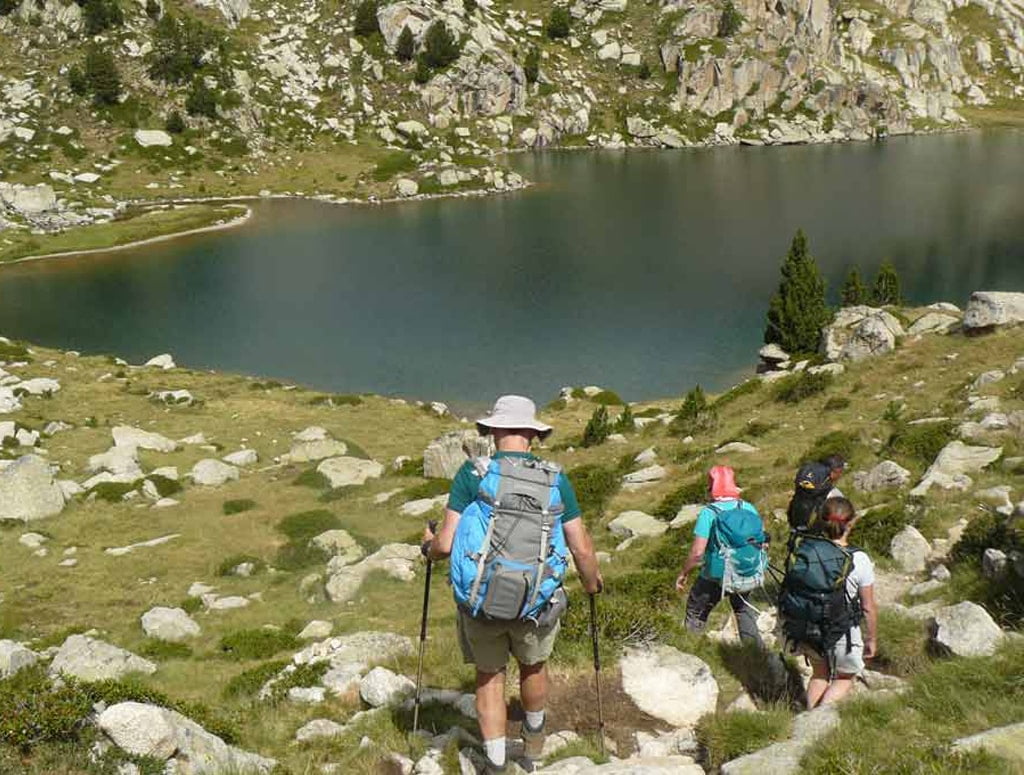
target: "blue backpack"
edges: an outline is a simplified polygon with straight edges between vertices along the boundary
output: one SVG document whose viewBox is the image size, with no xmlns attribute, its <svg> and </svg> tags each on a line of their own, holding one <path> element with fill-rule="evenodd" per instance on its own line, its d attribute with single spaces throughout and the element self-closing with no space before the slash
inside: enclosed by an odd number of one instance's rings
<svg viewBox="0 0 1024 775">
<path fill-rule="evenodd" d="M 561 467 L 535 458 L 510 456 L 496 459 L 482 458 L 473 462 L 478 475 L 481 479 L 477 499 L 463 511 L 455 533 L 450 561 L 450 578 L 456 603 L 472 617 L 493 620 L 531 620 L 541 625 L 551 622 L 565 609 L 566 600 L 562 585 L 567 567 L 567 548 L 560 518 L 564 509 L 557 483 Z"/>
<path fill-rule="evenodd" d="M 706 576 L 721 583 L 724 594 L 745 592 L 763 586 L 765 573 L 768 564 L 767 539 L 759 514 L 743 501 L 737 500 L 733 506 L 725 508 L 713 503 L 708 506 L 715 514 L 709 537 L 706 558 Z"/>
</svg>

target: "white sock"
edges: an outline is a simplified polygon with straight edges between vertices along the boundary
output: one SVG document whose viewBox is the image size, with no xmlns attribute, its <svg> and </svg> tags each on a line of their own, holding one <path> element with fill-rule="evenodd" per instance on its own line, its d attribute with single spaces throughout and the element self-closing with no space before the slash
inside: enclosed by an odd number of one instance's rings
<svg viewBox="0 0 1024 775">
<path fill-rule="evenodd" d="M 538 711 L 525 711 L 525 721 L 527 726 L 532 730 L 538 730 L 543 725 L 545 718 L 545 710 L 540 710 Z"/>
<path fill-rule="evenodd" d="M 484 740 L 484 748 L 486 756 L 494 765 L 501 766 L 505 764 L 506 760 L 506 737 L 501 737 L 492 739 Z"/>
</svg>

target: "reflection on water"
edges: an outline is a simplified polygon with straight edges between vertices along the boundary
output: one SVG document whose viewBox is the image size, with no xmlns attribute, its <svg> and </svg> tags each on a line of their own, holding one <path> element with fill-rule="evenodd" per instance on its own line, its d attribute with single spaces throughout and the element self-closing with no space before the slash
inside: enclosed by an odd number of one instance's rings
<svg viewBox="0 0 1024 775">
<path fill-rule="evenodd" d="M 288 201 L 259 203 L 253 221 L 244 228 L 100 256 L 37 262 L 0 269 L 0 333 L 41 343 L 140 359 L 169 349 L 180 363 L 289 378 L 326 389 L 389 393 L 485 402 L 499 391 L 520 390 L 547 401 L 562 384 L 603 383 L 634 399 L 680 393 L 695 383 L 724 388 L 753 363 L 767 300 L 777 281 L 778 264 L 796 227 L 803 227 L 833 290 L 853 262 L 869 275 L 885 257 L 895 261 L 912 301 L 965 300 L 971 289 L 1024 289 L 1024 182 L 1019 173 L 1024 134 L 1009 132 L 892 140 L 883 144 L 777 148 L 731 148 L 694 152 L 554 153 L 517 157 L 513 162 L 540 185 L 530 191 L 505 197 L 352 208 Z"/>
</svg>

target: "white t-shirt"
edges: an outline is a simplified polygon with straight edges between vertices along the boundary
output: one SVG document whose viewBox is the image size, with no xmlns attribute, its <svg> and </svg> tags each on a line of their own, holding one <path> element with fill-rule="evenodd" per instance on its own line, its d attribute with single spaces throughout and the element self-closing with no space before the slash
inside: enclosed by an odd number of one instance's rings
<svg viewBox="0 0 1024 775">
<path fill-rule="evenodd" d="M 853 568 L 846 579 L 847 593 L 851 599 L 856 597 L 860 589 L 873 585 L 875 581 L 874 563 L 864 551 L 856 550 L 853 555 Z"/>
</svg>

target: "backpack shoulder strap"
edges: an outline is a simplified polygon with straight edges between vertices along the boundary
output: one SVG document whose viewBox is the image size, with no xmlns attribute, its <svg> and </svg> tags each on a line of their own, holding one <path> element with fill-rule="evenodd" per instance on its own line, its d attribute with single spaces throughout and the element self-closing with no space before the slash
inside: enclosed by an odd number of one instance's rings
<svg viewBox="0 0 1024 775">
<path fill-rule="evenodd" d="M 475 475 L 482 479 L 486 476 L 489 471 L 492 462 L 492 458 L 489 456 L 478 456 L 470 459 L 473 466 L 473 471 Z"/>
</svg>

